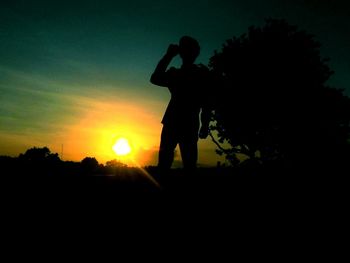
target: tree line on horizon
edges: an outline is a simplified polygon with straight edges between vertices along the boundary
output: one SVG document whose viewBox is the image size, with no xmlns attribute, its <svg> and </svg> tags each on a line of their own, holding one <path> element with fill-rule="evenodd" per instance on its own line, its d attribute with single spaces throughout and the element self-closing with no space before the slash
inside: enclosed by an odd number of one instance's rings
<svg viewBox="0 0 350 263">
<path fill-rule="evenodd" d="M 0 163 L 1 169 L 10 173 L 19 174 L 34 173 L 38 175 L 42 174 L 62 175 L 112 175 L 117 173 L 124 169 L 129 168 L 127 165 L 116 159 L 108 161 L 104 164 L 99 163 L 95 157 L 86 157 L 79 162 L 69 161 L 64 161 L 60 159 L 58 153 L 52 153 L 48 147 L 33 147 L 20 154 L 18 157 L 0 156 Z"/>
</svg>

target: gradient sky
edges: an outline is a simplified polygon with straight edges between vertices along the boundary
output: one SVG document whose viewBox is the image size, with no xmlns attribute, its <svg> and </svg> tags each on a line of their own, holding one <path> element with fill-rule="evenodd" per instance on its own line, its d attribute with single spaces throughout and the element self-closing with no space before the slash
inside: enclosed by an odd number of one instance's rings
<svg viewBox="0 0 350 263">
<path fill-rule="evenodd" d="M 350 5 L 344 0 L 305 1 L 299 0 L 277 1 L 246 0 L 226 1 L 211 0 L 143 1 L 87 1 L 13 1 L 1 1 L 0 8 L 0 155 L 10 155 L 15 156 L 33 146 L 41 147 L 48 146 L 52 152 L 61 153 L 61 145 L 65 145 L 63 159 L 79 161 L 86 156 L 96 157 L 100 163 L 115 158 L 111 148 L 114 140 L 120 136 L 128 137 L 133 145 L 136 161 L 142 165 L 155 163 L 159 142 L 161 127 L 160 121 L 170 98 L 169 90 L 149 84 L 150 75 L 169 44 L 176 42 L 182 35 L 191 35 L 199 40 L 202 50 L 197 62 L 207 64 L 210 57 L 226 39 L 243 34 L 250 25 L 262 25 L 265 18 L 284 18 L 313 34 L 322 44 L 322 56 L 331 58 L 330 66 L 336 73 L 328 83 L 346 89 L 346 94 L 350 96 Z M 218 160 L 213 143 L 208 139 L 200 142 L 199 164 L 215 165 Z M 177 58 L 173 65 L 178 66 L 180 62 Z"/>
</svg>

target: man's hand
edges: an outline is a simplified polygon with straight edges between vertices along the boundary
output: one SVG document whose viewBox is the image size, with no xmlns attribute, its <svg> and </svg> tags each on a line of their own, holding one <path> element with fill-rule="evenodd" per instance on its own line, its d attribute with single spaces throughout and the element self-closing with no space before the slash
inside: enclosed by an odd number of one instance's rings
<svg viewBox="0 0 350 263">
<path fill-rule="evenodd" d="M 209 133 L 209 127 L 207 126 L 202 126 L 200 129 L 199 134 L 199 138 L 202 139 L 206 139 Z"/>
<path fill-rule="evenodd" d="M 170 44 L 167 51 L 167 55 L 172 56 L 170 57 L 174 57 L 179 54 L 179 46 L 175 44 Z"/>
</svg>

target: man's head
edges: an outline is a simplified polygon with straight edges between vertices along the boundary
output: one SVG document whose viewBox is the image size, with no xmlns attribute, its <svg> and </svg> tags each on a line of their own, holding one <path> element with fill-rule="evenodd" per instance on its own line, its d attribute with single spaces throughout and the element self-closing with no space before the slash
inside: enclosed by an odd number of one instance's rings
<svg viewBox="0 0 350 263">
<path fill-rule="evenodd" d="M 198 41 L 193 38 L 188 36 L 184 36 L 180 39 L 179 46 L 179 54 L 182 59 L 184 63 L 189 64 L 193 64 L 195 60 L 198 56 L 200 52 L 200 47 Z"/>
</svg>

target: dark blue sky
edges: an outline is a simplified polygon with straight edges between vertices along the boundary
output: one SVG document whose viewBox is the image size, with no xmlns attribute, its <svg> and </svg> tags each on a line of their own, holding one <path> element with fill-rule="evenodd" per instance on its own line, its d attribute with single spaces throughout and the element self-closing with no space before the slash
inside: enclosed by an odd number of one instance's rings
<svg viewBox="0 0 350 263">
<path fill-rule="evenodd" d="M 175 42 L 183 35 L 190 35 L 198 39 L 202 47 L 202 53 L 197 61 L 206 64 L 216 48 L 218 50 L 226 39 L 244 33 L 250 25 L 262 25 L 265 18 L 284 18 L 313 34 L 322 44 L 322 56 L 331 58 L 330 66 L 336 72 L 329 84 L 346 89 L 346 94 L 350 95 L 350 5 L 345 1 L 333 0 L 315 1 L 289 0 L 285 1 L 271 0 L 262 1 L 256 0 L 216 1 L 209 0 L 147 1 L 21 1 L 14 0 L 0 2 L 0 154 L 17 154 L 30 146 L 39 145 L 47 145 L 58 152 L 61 144 L 69 145 L 73 139 L 67 138 L 67 134 L 74 133 L 74 138 L 79 136 L 79 129 L 75 125 L 94 112 L 106 117 L 105 124 L 114 120 L 108 119 L 109 113 L 104 113 L 103 108 L 122 111 L 123 107 L 114 108 L 110 105 L 128 105 L 136 112 L 141 112 L 151 120 L 154 131 L 148 131 L 147 140 L 153 142 L 140 148 L 156 149 L 160 128 L 154 124 L 160 121 L 169 98 L 169 91 L 150 85 L 149 80 L 150 74 L 170 43 Z M 77 159 L 88 154 L 93 154 L 97 151 L 92 148 L 67 152 L 67 158 Z M 207 141 L 200 144 L 204 156 L 207 151 L 206 164 L 212 155 L 208 154 L 215 148 Z M 124 115 L 129 117 L 129 127 L 133 115 L 123 111 Z M 176 60 L 173 64 L 178 65 L 180 60 Z M 70 149 L 79 147 L 72 144 Z M 114 115 L 122 114 L 115 111 Z"/>
</svg>

